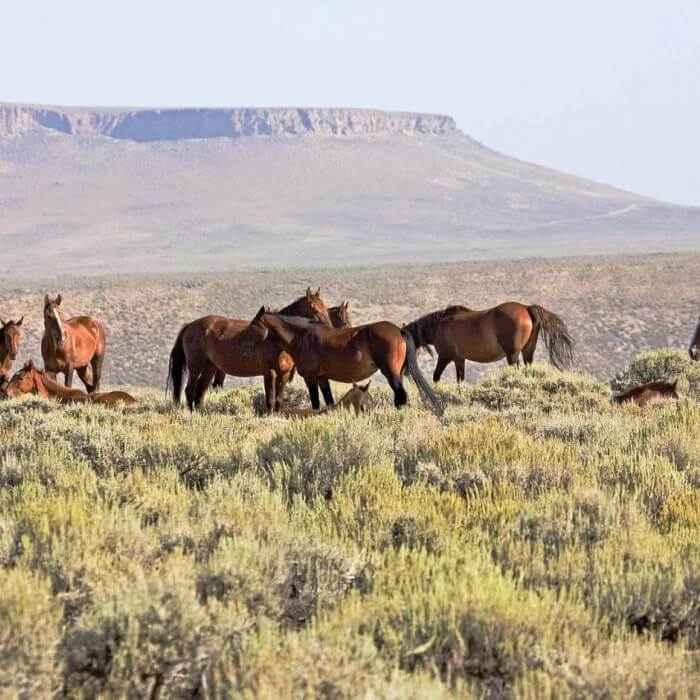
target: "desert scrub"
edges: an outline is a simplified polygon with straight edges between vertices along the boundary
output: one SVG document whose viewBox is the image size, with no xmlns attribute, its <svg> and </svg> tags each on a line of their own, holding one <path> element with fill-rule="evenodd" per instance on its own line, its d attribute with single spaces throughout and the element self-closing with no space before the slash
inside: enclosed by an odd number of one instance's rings
<svg viewBox="0 0 700 700">
<path fill-rule="evenodd" d="M 654 381 L 665 381 L 672 382 L 681 377 L 679 384 L 681 392 L 685 391 L 696 400 L 700 399 L 700 363 L 690 360 L 687 350 L 656 349 L 640 353 L 625 371 L 619 372 L 611 383 L 613 391 L 619 392 L 629 387 Z"/>
<path fill-rule="evenodd" d="M 446 410 L 440 418 L 425 410 L 410 384 L 411 406 L 396 412 L 386 385 L 372 385 L 378 411 L 361 417 L 339 412 L 308 419 L 258 416 L 262 394 L 258 387 L 211 392 L 201 414 L 174 408 L 159 392 L 137 391 L 141 404 L 135 412 L 88 406 L 65 407 L 32 398 L 0 403 L 0 695 L 267 697 L 632 697 L 692 696 L 698 684 L 700 565 L 698 506 L 700 410 L 692 398 L 643 409 L 612 406 L 609 387 L 591 378 L 538 365 L 528 369 L 507 368 L 472 386 L 439 388 Z M 290 403 L 307 402 L 300 383 L 290 388 Z"/>
</svg>

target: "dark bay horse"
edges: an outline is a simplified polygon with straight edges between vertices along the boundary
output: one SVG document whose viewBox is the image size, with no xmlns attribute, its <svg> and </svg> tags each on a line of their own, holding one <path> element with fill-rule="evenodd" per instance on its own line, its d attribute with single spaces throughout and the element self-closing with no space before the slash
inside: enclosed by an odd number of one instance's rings
<svg viewBox="0 0 700 700">
<path fill-rule="evenodd" d="M 518 364 L 521 353 L 525 364 L 532 364 L 538 338 L 542 336 L 553 364 L 560 369 L 570 365 L 573 358 L 573 341 L 563 320 L 557 315 L 537 305 L 526 306 L 516 302 L 507 302 L 486 310 L 474 311 L 462 306 L 452 306 L 426 315 L 404 326 L 404 330 L 411 334 L 417 348 L 435 346 L 438 356 L 433 378 L 437 383 L 449 362 L 455 362 L 458 383 L 465 377 L 465 360 L 483 363 L 494 362 L 506 358 L 509 364 Z"/>
<path fill-rule="evenodd" d="M 635 402 L 638 406 L 643 407 L 649 403 L 659 401 L 666 399 L 680 399 L 677 389 L 678 378 L 675 381 L 671 383 L 662 381 L 652 382 L 642 385 L 630 388 L 624 392 L 613 397 L 614 402 L 620 404 L 627 402 Z"/>
<path fill-rule="evenodd" d="M 8 379 L 10 374 L 13 363 L 16 358 L 19 351 L 21 336 L 21 330 L 24 316 L 17 321 L 10 320 L 6 322 L 0 319 L 0 386 Z"/>
<path fill-rule="evenodd" d="M 89 394 L 81 390 L 62 386 L 57 382 L 52 380 L 47 373 L 42 372 L 34 367 L 32 360 L 28 360 L 20 371 L 15 373 L 6 386 L 4 393 L 7 398 L 13 398 L 26 394 L 35 394 L 47 399 L 56 399 L 62 403 L 93 403 L 114 406 L 120 404 L 124 404 L 131 407 L 137 405 L 137 400 L 128 393 L 121 391 L 114 391 Z"/>
<path fill-rule="evenodd" d="M 217 372 L 242 377 L 263 376 L 268 411 L 272 412 L 280 407 L 286 385 L 291 378 L 294 365 L 291 357 L 272 343 L 263 343 L 248 357 L 241 352 L 241 343 L 250 324 L 248 320 L 239 320 L 218 316 L 205 316 L 183 326 L 178 335 L 170 356 L 169 377 L 168 382 L 172 382 L 172 390 L 175 403 L 180 402 L 184 372 L 189 374 L 185 392 L 188 407 L 192 410 L 199 407 L 209 386 Z M 308 287 L 306 293 L 279 312 L 292 314 L 313 319 L 330 326 L 331 322 L 327 308 L 320 297 L 320 287 L 315 293 Z"/>
<path fill-rule="evenodd" d="M 53 300 L 46 295 L 44 301 L 44 321 L 45 329 L 41 343 L 41 350 L 45 369 L 51 379 L 55 380 L 57 373 L 64 373 L 66 387 L 72 388 L 73 372 L 77 373 L 89 393 L 98 392 L 106 347 L 106 334 L 100 321 L 91 316 L 80 316 L 65 320 L 61 307 L 62 298 L 60 294 Z M 92 371 L 90 380 L 89 375 L 90 367 Z"/>
<path fill-rule="evenodd" d="M 700 360 L 700 318 L 698 324 L 696 327 L 694 335 L 691 341 L 689 349 L 689 353 L 691 360 L 698 361 Z"/>
<path fill-rule="evenodd" d="M 327 308 L 331 323 L 334 328 L 345 328 L 350 327 L 352 323 L 349 311 L 349 301 L 346 300 L 339 305 Z M 217 369 L 212 386 L 216 389 L 223 387 L 226 374 Z M 319 287 L 318 293 L 321 292 Z"/>
<path fill-rule="evenodd" d="M 256 348 L 269 341 L 292 357 L 298 372 L 306 382 L 314 410 L 320 407 L 319 390 L 331 380 L 348 383 L 366 379 L 379 370 L 386 378 L 394 393 L 394 403 L 397 408 L 407 404 L 407 395 L 402 383 L 404 371 L 415 381 L 422 395 L 438 412 L 440 408 L 437 398 L 417 365 L 415 346 L 411 335 L 389 322 L 383 321 L 345 329 L 335 329 L 312 321 L 269 313 L 263 306 L 251 323 L 243 349 L 243 353 L 252 354 Z M 329 402 L 324 389 L 324 399 Z"/>
</svg>

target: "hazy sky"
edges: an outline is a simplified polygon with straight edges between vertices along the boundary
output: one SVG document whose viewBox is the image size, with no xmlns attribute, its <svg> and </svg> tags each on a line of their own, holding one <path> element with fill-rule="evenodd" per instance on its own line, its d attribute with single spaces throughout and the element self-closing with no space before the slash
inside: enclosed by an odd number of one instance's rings
<svg viewBox="0 0 700 700">
<path fill-rule="evenodd" d="M 696 0 L 493 0 L 476 2 L 428 0 L 308 0 L 286 1 L 162 0 L 29 0 L 3 5 L 0 32 L 0 101 L 90 105 L 165 106 L 346 106 L 447 113 L 455 117 L 460 128 L 483 143 L 508 154 L 663 199 L 700 205 L 700 2 Z"/>
</svg>

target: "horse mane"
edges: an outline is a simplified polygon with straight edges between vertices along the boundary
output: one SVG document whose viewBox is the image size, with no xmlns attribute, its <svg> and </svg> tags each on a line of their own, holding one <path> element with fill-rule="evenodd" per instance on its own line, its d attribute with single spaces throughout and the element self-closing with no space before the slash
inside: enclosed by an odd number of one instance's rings
<svg viewBox="0 0 700 700">
<path fill-rule="evenodd" d="M 452 305 L 443 309 L 429 313 L 403 326 L 403 330 L 408 332 L 413 336 L 416 348 L 424 347 L 433 344 L 435 332 L 438 324 L 447 317 L 459 312 L 472 311 L 469 308 L 461 305 Z"/>
<path fill-rule="evenodd" d="M 295 327 L 307 327 L 311 326 L 318 327 L 328 327 L 325 323 L 318 319 L 314 319 L 298 316 L 286 315 L 280 312 L 272 314 L 281 318 L 287 323 Z"/>
</svg>

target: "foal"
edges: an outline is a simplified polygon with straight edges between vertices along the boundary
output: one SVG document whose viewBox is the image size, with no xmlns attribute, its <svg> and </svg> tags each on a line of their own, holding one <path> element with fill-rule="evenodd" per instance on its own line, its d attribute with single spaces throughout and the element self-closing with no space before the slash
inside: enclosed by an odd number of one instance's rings
<svg viewBox="0 0 700 700">
<path fill-rule="evenodd" d="M 633 402 L 642 408 L 649 403 L 669 399 L 680 399 L 677 389 L 678 378 L 672 383 L 660 381 L 647 383 L 639 386 L 633 387 L 620 394 L 613 397 L 613 401 L 618 404 L 629 402 Z"/>
</svg>

